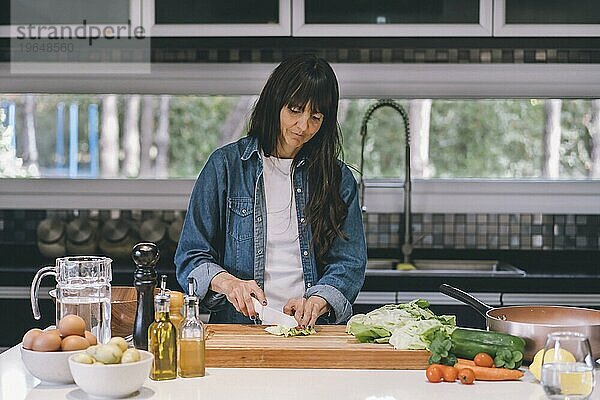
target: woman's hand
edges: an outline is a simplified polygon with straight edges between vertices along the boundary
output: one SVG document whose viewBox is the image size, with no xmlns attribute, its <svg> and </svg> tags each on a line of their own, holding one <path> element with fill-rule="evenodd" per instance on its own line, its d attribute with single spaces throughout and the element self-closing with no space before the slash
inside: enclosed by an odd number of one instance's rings
<svg viewBox="0 0 600 400">
<path fill-rule="evenodd" d="M 314 327 L 318 318 L 329 310 L 329 305 L 326 300 L 318 296 L 311 296 L 307 299 L 303 298 L 299 298 L 289 299 L 283 309 L 284 314 L 292 315 L 298 322 L 299 326 L 303 327 L 307 326 L 310 327 Z"/>
<path fill-rule="evenodd" d="M 216 292 L 225 294 L 226 298 L 235 308 L 239 312 L 248 317 L 252 318 L 256 317 L 257 313 L 252 302 L 252 296 L 264 305 L 268 304 L 264 293 L 255 280 L 242 280 L 228 273 L 224 272 L 216 275 L 212 280 L 210 285 L 210 289 Z"/>
</svg>

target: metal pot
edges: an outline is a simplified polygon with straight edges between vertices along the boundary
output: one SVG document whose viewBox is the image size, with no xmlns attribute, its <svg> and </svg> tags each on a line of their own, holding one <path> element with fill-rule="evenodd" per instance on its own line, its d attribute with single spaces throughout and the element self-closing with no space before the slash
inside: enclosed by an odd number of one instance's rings
<svg viewBox="0 0 600 400">
<path fill-rule="evenodd" d="M 522 306 L 508 306 L 493 308 L 461 290 L 443 283 L 439 288 L 440 292 L 467 304 L 479 312 L 485 318 L 488 330 L 502 332 L 521 337 L 526 341 L 524 360 L 529 362 L 533 360 L 535 353 L 544 347 L 548 333 L 563 331 L 578 332 L 586 335 L 589 339 L 594 359 L 600 358 L 600 310 L 575 307 L 530 305 Z"/>
</svg>

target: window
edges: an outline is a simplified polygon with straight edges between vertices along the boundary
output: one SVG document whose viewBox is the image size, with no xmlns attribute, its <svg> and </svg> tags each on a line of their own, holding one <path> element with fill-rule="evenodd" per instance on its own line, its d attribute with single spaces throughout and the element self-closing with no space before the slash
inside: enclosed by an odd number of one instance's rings
<svg viewBox="0 0 600 400">
<path fill-rule="evenodd" d="M 26 176 L 88 178 L 195 178 L 209 155 L 216 148 L 244 135 L 250 111 L 256 96 L 70 95 L 52 94 L 0 95 L 0 103 L 5 115 L 0 135 L 0 177 Z M 473 100 L 436 99 L 432 100 L 403 100 L 399 102 L 411 115 L 413 178 L 526 178 L 588 179 L 600 176 L 600 103 L 596 100 L 493 99 Z M 403 124 L 399 115 L 389 107 L 375 111 L 369 123 L 364 174 L 366 178 L 402 178 L 404 165 Z M 376 99 L 344 99 L 340 101 L 339 121 L 344 136 L 344 160 L 356 169 L 359 165 L 361 140 L 360 127 L 364 113 Z"/>
<path fill-rule="evenodd" d="M 558 100 L 558 126 L 546 126 L 547 114 L 547 100 L 534 99 L 440 100 L 398 101 L 410 114 L 413 177 L 420 178 L 543 178 L 585 179 L 592 176 L 594 167 L 592 162 L 593 144 L 591 131 L 600 129 L 592 123 L 594 112 L 591 100 Z M 402 177 L 404 164 L 403 123 L 400 115 L 390 108 L 376 110 L 369 122 L 365 153 L 365 178 L 383 178 Z M 354 165 L 359 165 L 360 155 L 360 124 L 365 111 L 375 100 L 360 100 L 342 101 L 345 118 L 342 123 L 346 161 Z M 544 132 L 553 128 L 552 134 L 559 136 L 559 146 L 551 149 L 545 148 L 544 141 L 549 135 Z M 595 120 L 597 125 L 600 109 L 596 109 Z M 552 168 L 558 168 L 558 175 L 552 174 Z M 545 162 L 545 157 L 553 156 L 549 162 Z"/>
<path fill-rule="evenodd" d="M 244 125 L 239 123 L 248 107 L 251 97 L 195 96 L 87 95 L 4 95 L 0 101 L 5 112 L 4 149 L 5 154 L 13 154 L 13 161 L 4 156 L 4 167 L 0 161 L 0 175 L 11 176 L 7 170 L 15 170 L 14 164 L 23 166 L 13 176 L 89 178 L 195 178 L 210 153 L 217 147 L 235 139 L 241 135 Z"/>
</svg>

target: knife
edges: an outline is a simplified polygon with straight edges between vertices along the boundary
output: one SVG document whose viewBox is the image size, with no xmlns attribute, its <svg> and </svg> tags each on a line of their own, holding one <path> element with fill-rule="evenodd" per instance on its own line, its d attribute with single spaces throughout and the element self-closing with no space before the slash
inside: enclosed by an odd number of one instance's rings
<svg viewBox="0 0 600 400">
<path fill-rule="evenodd" d="M 268 306 L 264 306 L 256 299 L 252 297 L 253 304 L 256 312 L 258 313 L 259 317 L 264 324 L 271 325 L 280 325 L 289 328 L 294 328 L 298 326 L 298 323 L 295 318 Z M 267 320 L 267 323 L 263 322 Z"/>
</svg>

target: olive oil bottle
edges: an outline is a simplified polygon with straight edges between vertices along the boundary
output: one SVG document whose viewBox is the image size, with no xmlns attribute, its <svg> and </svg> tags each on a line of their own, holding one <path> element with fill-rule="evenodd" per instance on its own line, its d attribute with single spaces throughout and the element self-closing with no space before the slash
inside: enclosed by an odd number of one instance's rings
<svg viewBox="0 0 600 400">
<path fill-rule="evenodd" d="M 177 376 L 177 335 L 175 327 L 170 321 L 169 317 L 170 297 L 166 289 L 166 275 L 162 275 L 161 280 L 161 288 L 160 293 L 155 296 L 155 320 L 150 326 L 148 330 L 148 349 L 154 356 L 152 369 L 149 377 L 154 380 L 162 380 L 175 379 Z"/>
<path fill-rule="evenodd" d="M 178 329 L 179 339 L 179 364 L 178 373 L 180 377 L 188 378 L 189 377 L 201 377 L 205 375 L 205 335 L 204 327 L 199 317 L 199 303 L 198 299 L 194 294 L 194 283 L 193 278 L 188 278 L 188 294 L 185 298 L 185 317 Z"/>
</svg>

